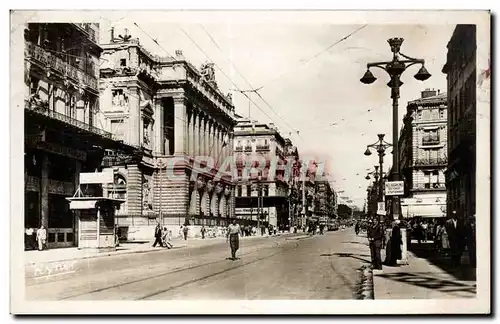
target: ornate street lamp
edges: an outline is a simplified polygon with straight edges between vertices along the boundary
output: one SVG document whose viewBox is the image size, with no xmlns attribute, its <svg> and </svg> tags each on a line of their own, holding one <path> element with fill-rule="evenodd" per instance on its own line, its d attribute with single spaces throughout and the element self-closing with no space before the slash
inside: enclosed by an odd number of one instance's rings
<svg viewBox="0 0 500 324">
<path fill-rule="evenodd" d="M 393 145 L 389 143 L 384 141 L 385 134 L 378 134 L 378 141 L 372 144 L 368 145 L 366 150 L 363 155 L 369 156 L 372 154 L 370 150 L 370 149 L 374 149 L 377 151 L 379 158 L 379 167 L 382 174 L 383 168 L 383 158 L 385 155 L 385 150 L 392 146 Z M 378 188 L 379 186 L 378 193 L 379 201 L 383 201 L 383 194 L 384 178 L 385 177 L 381 176 L 378 182 Z"/>
<path fill-rule="evenodd" d="M 371 66 L 380 68 L 388 73 L 391 79 L 387 85 L 391 88 L 391 93 L 393 112 L 393 164 L 392 181 L 400 181 L 399 170 L 399 165 L 398 142 L 398 100 L 400 96 L 400 88 L 403 84 L 400 79 L 402 73 L 411 66 L 417 64 L 421 64 L 421 69 L 413 76 L 420 81 L 425 81 L 431 76 L 424 66 L 425 62 L 423 59 L 418 59 L 407 56 L 400 52 L 401 45 L 405 39 L 402 38 L 392 38 L 388 40 L 393 56 L 392 61 L 386 62 L 380 62 L 368 63 L 366 72 L 360 81 L 365 84 L 371 84 L 377 79 L 370 70 Z M 394 196 L 392 200 L 392 215 L 393 219 L 398 219 L 401 214 L 399 196 Z"/>
</svg>

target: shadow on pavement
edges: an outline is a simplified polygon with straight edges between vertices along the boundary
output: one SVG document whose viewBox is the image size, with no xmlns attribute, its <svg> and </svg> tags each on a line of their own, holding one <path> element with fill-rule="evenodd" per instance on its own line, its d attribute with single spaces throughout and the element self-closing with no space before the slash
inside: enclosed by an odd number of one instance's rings
<svg viewBox="0 0 500 324">
<path fill-rule="evenodd" d="M 467 284 L 449 280 L 446 280 L 433 275 L 432 273 L 412 272 L 414 273 L 402 272 L 395 273 L 379 274 L 378 276 L 391 280 L 425 288 L 436 290 L 447 293 L 462 292 L 472 294 L 476 294 L 476 284 Z"/>
<path fill-rule="evenodd" d="M 368 245 L 370 244 L 361 242 L 350 241 L 346 241 L 341 243 L 353 244 L 357 244 L 366 246 L 370 246 Z"/>
<path fill-rule="evenodd" d="M 371 256 L 362 254 L 344 253 L 335 253 L 331 254 L 331 253 L 329 254 L 320 254 L 320 256 L 326 257 L 333 256 L 344 257 L 348 257 L 363 261 L 364 262 L 372 263 L 370 259 L 360 258 L 363 257 L 369 257 Z"/>
<path fill-rule="evenodd" d="M 457 266 L 453 264 L 450 256 L 436 250 L 432 242 L 423 242 L 421 243 L 410 243 L 410 251 L 413 252 L 416 257 L 426 259 L 434 265 L 438 267 L 442 270 L 455 277 L 456 279 L 464 281 L 476 281 L 476 268 L 466 265 Z"/>
</svg>

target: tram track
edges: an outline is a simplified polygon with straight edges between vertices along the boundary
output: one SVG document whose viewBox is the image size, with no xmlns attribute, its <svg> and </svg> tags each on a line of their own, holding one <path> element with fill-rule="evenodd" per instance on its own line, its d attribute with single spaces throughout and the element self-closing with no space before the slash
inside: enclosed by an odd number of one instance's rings
<svg viewBox="0 0 500 324">
<path fill-rule="evenodd" d="M 129 281 L 115 284 L 75 294 L 68 295 L 57 299 L 62 300 L 70 300 L 101 293 L 105 293 L 112 290 L 120 290 L 127 286 L 131 287 L 135 285 L 144 284 L 148 282 L 161 281 L 167 277 L 181 274 L 185 272 L 206 268 L 217 267 L 217 265 L 229 262 L 224 259 L 219 259 L 212 261 L 181 268 L 174 269 L 169 271 Z M 197 277 L 168 287 L 155 292 L 133 298 L 135 300 L 141 300 L 145 299 L 197 282 L 246 266 L 246 265 L 261 261 L 272 257 L 282 252 L 281 248 L 280 250 L 265 256 L 219 270 L 212 272 L 206 275 L 202 275 Z M 280 247 L 280 242 L 273 241 L 275 246 L 263 248 L 258 247 L 252 251 L 240 254 L 241 257 L 246 256 L 250 256 L 263 251 Z M 292 242 L 282 242 L 286 245 L 292 244 Z M 298 243 L 294 242 L 294 248 L 298 247 Z"/>
</svg>

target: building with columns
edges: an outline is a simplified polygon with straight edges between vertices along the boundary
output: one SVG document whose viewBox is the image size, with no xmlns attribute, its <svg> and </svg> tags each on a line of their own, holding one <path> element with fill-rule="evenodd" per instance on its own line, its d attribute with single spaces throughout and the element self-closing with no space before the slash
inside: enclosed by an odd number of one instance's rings
<svg viewBox="0 0 500 324">
<path fill-rule="evenodd" d="M 276 160 L 283 164 L 286 154 L 286 144 L 285 140 L 274 125 L 261 123 L 244 119 L 240 119 L 234 129 L 234 154 L 237 168 L 236 191 L 236 206 L 235 213 L 237 218 L 243 219 L 251 225 L 270 225 L 280 229 L 289 227 L 289 188 L 287 179 L 283 178 L 283 171 L 277 170 L 271 176 L 270 172 L 274 172 L 270 166 L 271 160 Z M 244 176 L 245 161 L 255 155 L 263 157 L 266 162 L 265 168 L 257 175 Z"/>
<path fill-rule="evenodd" d="M 404 117 L 399 140 L 400 166 L 401 173 L 405 182 L 405 196 L 402 202 L 402 213 L 404 217 L 444 217 L 446 213 L 446 198 L 445 171 L 447 163 L 447 94 L 436 90 L 427 89 L 422 91 L 419 99 L 408 102 L 407 111 Z"/>
<path fill-rule="evenodd" d="M 78 224 L 76 214 L 69 210 L 69 203 L 66 198 L 73 196 L 79 187 L 79 173 L 100 171 L 106 150 L 133 156 L 135 148 L 117 140 L 110 132 L 100 127 L 97 117 L 99 110 L 98 67 L 99 59 L 102 49 L 98 44 L 99 28 L 98 24 L 88 23 L 27 23 L 24 30 L 25 51 L 24 56 L 24 98 L 25 202 L 25 227 L 38 228 L 43 225 L 48 231 L 47 244 L 49 248 L 75 246 L 78 241 Z M 97 196 L 103 195 L 99 187 L 81 188 L 85 193 Z"/>
<path fill-rule="evenodd" d="M 101 77 L 99 85 L 101 110 L 99 119 L 105 129 L 132 145 L 140 147 L 143 157 L 138 161 L 130 161 L 125 157 L 108 156 L 109 160 L 124 160 L 119 166 L 115 166 L 115 184 L 107 188 L 108 195 L 123 198 L 127 201 L 118 214 L 118 226 L 139 226 L 155 224 L 158 220 L 166 225 L 224 225 L 233 214 L 234 206 L 234 190 L 230 171 L 217 173 L 224 161 L 232 155 L 233 128 L 235 124 L 234 109 L 230 95 L 223 94 L 216 83 L 213 63 L 204 63 L 199 70 L 186 60 L 181 51 L 176 51 L 175 57 L 158 57 L 148 52 L 140 43 L 125 32 L 122 37 L 116 37 L 112 29 L 109 41 L 101 45 L 103 49 L 100 72 Z"/>
</svg>

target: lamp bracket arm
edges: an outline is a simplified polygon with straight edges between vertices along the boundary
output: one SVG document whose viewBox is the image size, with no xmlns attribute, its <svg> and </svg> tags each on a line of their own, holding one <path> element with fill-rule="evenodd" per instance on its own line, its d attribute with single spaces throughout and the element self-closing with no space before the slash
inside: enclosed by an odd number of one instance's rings
<svg viewBox="0 0 500 324">
<path fill-rule="evenodd" d="M 368 63 L 367 66 L 368 69 L 372 67 L 377 67 L 384 70 L 384 71 L 388 72 L 385 66 L 388 64 L 392 63 L 390 62 L 375 62 L 373 63 Z"/>
<path fill-rule="evenodd" d="M 384 142 L 385 147 L 390 147 L 394 146 L 390 143 L 384 141 L 383 144 Z"/>
<path fill-rule="evenodd" d="M 400 52 L 399 53 L 400 55 L 408 60 L 413 61 L 411 62 L 424 63 L 424 60 L 422 59 L 417 59 L 406 55 Z"/>
</svg>

